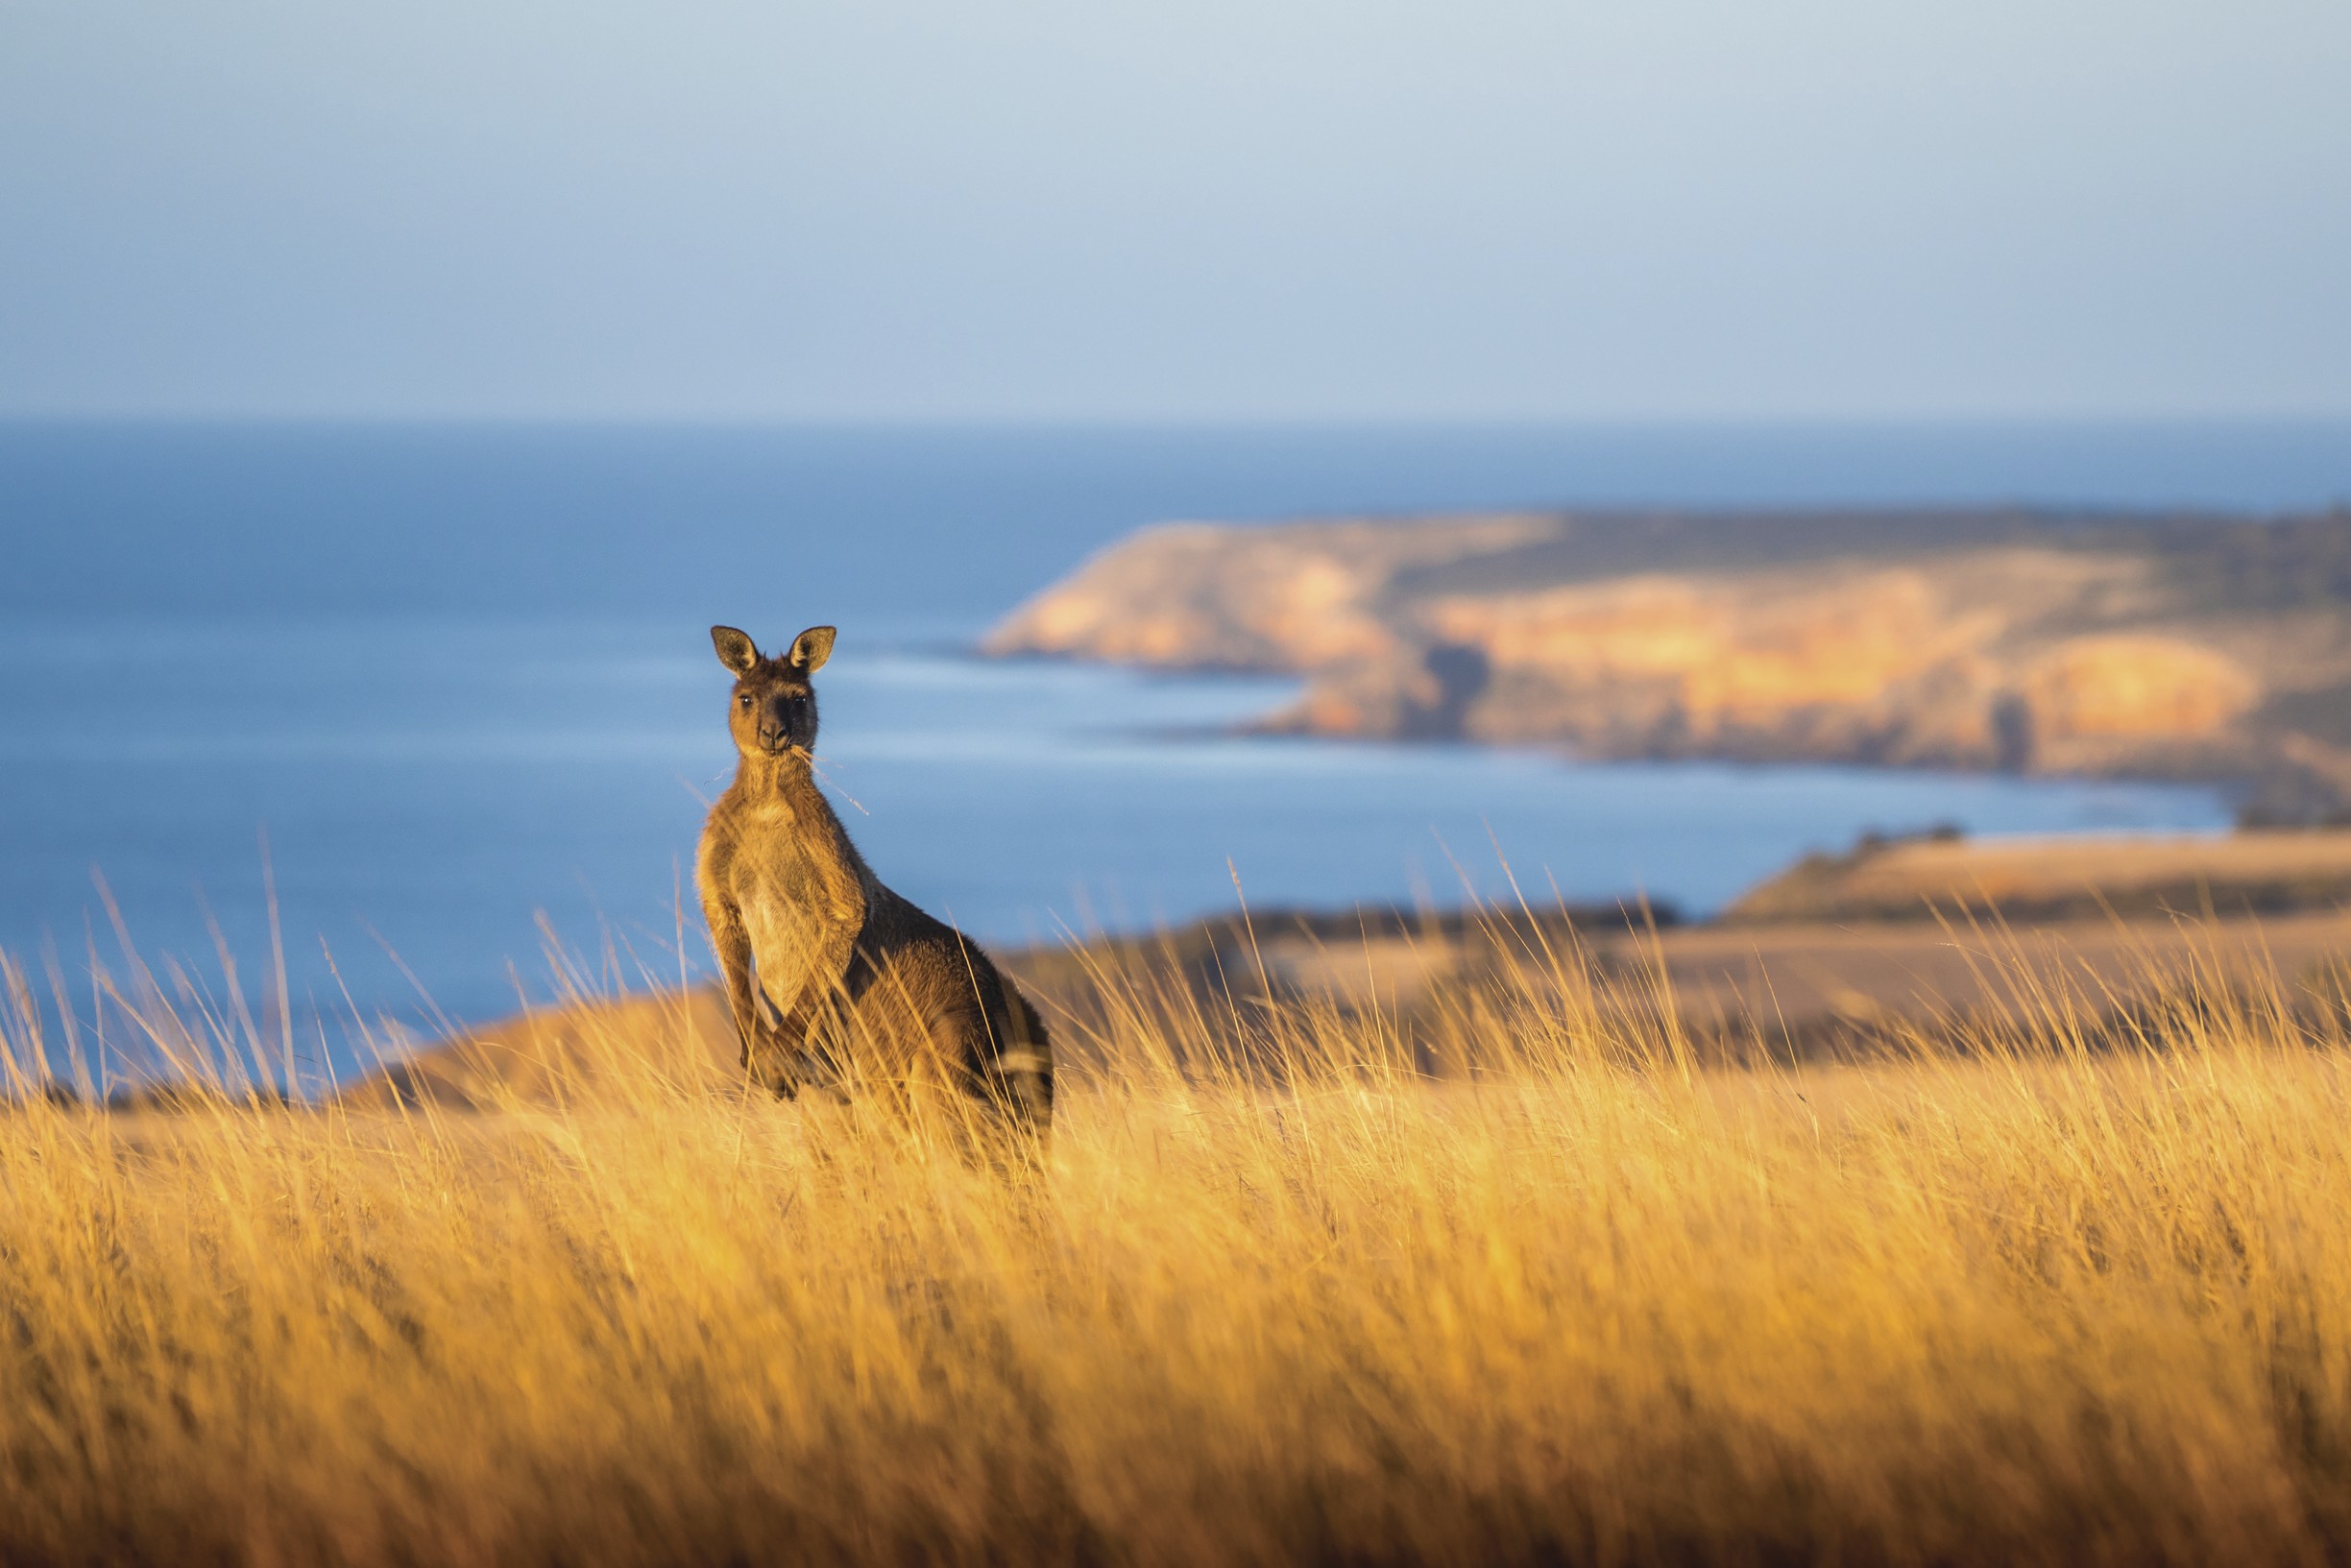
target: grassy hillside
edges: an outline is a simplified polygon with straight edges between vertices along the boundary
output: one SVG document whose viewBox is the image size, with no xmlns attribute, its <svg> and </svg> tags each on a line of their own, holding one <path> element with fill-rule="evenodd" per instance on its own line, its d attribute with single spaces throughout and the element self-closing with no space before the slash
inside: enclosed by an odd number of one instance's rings
<svg viewBox="0 0 2351 1568">
<path fill-rule="evenodd" d="M 1862 842 L 1848 854 L 1812 856 L 1742 895 L 1725 913 L 1733 923 L 1781 920 L 1846 921 L 1927 920 L 1963 904 L 1993 905 L 2015 920 L 2133 915 L 2340 910 L 2351 904 L 2351 831 L 2240 832 L 2226 836 L 2010 837 L 1982 840 L 1944 837 Z"/>
<path fill-rule="evenodd" d="M 22 1096 L 0 1137 L 0 1559 L 23 1565 L 110 1560 L 479 1564 L 713 1561 L 2329 1562 L 2351 1553 L 2351 1083 L 2335 972 L 2223 979 L 2190 948 L 2163 960 L 2127 1032 L 2086 1049 L 2096 997 L 2057 979 L 2027 981 L 1960 1032 L 1901 1035 L 1877 1064 L 1795 1071 L 1697 1060 L 1656 974 L 1539 945 L 1511 968 L 1442 993 L 1442 1031 L 1408 1049 L 1386 1015 L 1297 999 L 1216 1001 L 1102 970 L 1090 1022 L 1060 1018 L 1072 1068 L 1046 1173 L 1010 1182 L 961 1158 L 951 1128 L 863 1125 L 712 1089 L 688 1013 L 660 1003 L 582 1010 L 502 1106 L 493 1073 L 467 1115 L 423 1104 L 230 1107 L 114 1117 Z"/>
</svg>

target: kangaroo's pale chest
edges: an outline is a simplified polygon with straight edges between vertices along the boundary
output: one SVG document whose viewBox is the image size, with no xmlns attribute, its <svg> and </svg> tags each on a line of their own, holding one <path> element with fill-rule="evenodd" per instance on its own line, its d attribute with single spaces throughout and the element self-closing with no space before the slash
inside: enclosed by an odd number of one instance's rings
<svg viewBox="0 0 2351 1568">
<path fill-rule="evenodd" d="M 813 973 L 836 953 L 845 957 L 841 936 L 855 931 L 862 917 L 847 869 L 825 858 L 825 834 L 812 834 L 787 810 L 763 811 L 745 823 L 727 875 L 728 887 L 751 945 L 760 985 L 775 1006 L 786 1007 L 806 982 L 838 978 Z"/>
</svg>

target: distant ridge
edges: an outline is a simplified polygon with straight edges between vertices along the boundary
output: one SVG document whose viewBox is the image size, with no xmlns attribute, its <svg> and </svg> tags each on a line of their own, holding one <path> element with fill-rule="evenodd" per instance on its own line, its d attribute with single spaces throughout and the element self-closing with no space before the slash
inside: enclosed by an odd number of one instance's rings
<svg viewBox="0 0 2351 1568">
<path fill-rule="evenodd" d="M 1084 658 L 1156 666 L 1296 672 L 1309 677 L 1302 699 L 1262 722 L 1268 730 L 1375 737 L 1554 743 L 1588 757 L 1813 761 L 2225 782 L 2255 819 L 2312 822 L 2351 807 L 2351 510 L 2266 518 L 2213 513 L 1972 508 L 1716 512 L 1628 511 L 1334 519 L 1258 526 L 1179 522 L 1139 531 L 1025 604 L 983 639 L 985 653 Z"/>
</svg>

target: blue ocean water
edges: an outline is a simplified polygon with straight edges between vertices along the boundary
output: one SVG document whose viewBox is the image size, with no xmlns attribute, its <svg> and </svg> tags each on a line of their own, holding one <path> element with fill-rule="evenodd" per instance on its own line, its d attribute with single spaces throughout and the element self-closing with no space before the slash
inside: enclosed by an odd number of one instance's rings
<svg viewBox="0 0 2351 1568">
<path fill-rule="evenodd" d="M 1217 729 L 1281 701 L 1282 683 L 970 661 L 960 650 L 1011 604 L 1137 524 L 1168 518 L 1545 503 L 1743 504 L 1963 500 L 2286 508 L 2351 495 L 2351 432 L 2323 426 L 1830 430 L 977 431 L 0 425 L 0 950 L 56 966 L 86 1013 L 94 951 L 121 976 L 103 880 L 138 948 L 218 988 L 224 948 L 251 993 L 269 963 L 263 837 L 306 1052 L 348 1060 L 347 1017 L 482 1020 L 546 990 L 542 929 L 635 976 L 707 970 L 691 913 L 691 855 L 702 809 L 728 774 L 721 672 L 705 628 L 725 619 L 774 641 L 818 620 L 842 627 L 825 680 L 824 770 L 852 831 L 894 886 L 991 940 L 1041 940 L 1096 924 L 1128 928 L 1231 906 L 1236 875 L 1254 905 L 1331 905 L 1502 887 L 1497 847 L 1523 884 L 1588 898 L 1643 892 L 1704 912 L 1804 850 L 1948 818 L 1977 832 L 2220 827 L 2228 805 L 2205 789 L 1809 768 L 1569 764 L 1541 754 L 1220 737 Z"/>
</svg>

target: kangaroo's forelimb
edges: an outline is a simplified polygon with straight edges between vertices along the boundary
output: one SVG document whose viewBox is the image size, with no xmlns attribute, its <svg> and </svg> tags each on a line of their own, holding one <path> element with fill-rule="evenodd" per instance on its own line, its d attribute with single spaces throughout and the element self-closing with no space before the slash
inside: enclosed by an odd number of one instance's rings
<svg viewBox="0 0 2351 1568">
<path fill-rule="evenodd" d="M 752 942 L 739 907 L 723 897 L 707 894 L 703 900 L 706 924 L 721 969 L 730 1014 L 739 1039 L 739 1063 L 747 1073 L 760 1066 L 763 1038 L 768 1026 L 761 1012 L 755 977 Z"/>
</svg>

